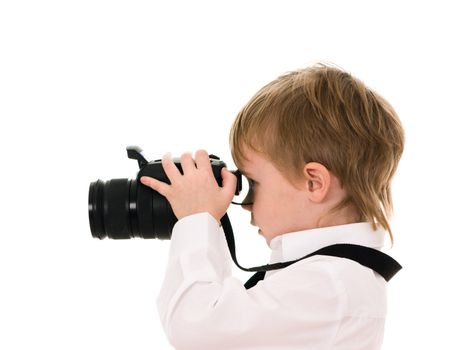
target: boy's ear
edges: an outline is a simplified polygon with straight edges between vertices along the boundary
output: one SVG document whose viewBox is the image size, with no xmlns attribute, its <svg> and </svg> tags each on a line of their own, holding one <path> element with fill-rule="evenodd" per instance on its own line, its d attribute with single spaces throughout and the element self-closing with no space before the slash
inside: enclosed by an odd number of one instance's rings
<svg viewBox="0 0 473 350">
<path fill-rule="evenodd" d="M 326 167 L 319 163 L 313 162 L 306 164 L 304 168 L 305 188 L 308 192 L 309 198 L 315 202 L 320 203 L 324 201 L 327 196 L 331 183 L 331 179 L 330 174 Z"/>
</svg>

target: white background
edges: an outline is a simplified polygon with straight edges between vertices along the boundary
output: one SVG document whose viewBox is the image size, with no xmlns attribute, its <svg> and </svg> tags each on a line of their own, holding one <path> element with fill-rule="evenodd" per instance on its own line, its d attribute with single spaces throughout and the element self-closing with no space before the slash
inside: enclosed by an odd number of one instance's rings
<svg viewBox="0 0 473 350">
<path fill-rule="evenodd" d="M 392 222 L 395 238 L 394 248 L 386 251 L 400 261 L 404 268 L 389 284 L 389 308 L 383 349 L 472 349 L 473 343 L 470 339 L 473 289 L 471 285 L 472 209 L 472 96 L 471 12 L 465 2 L 299 1 L 31 1 L 0 1 L 1 228 L 0 236 L 0 349 L 170 349 L 159 321 L 155 302 L 165 270 L 169 241 L 148 240 L 102 241 L 91 238 L 86 205 L 90 181 L 136 177 L 137 163 L 126 158 L 126 145 L 141 145 L 148 160 L 159 159 L 168 151 L 174 156 L 202 148 L 221 157 L 233 169 L 228 143 L 228 130 L 240 108 L 260 87 L 285 72 L 320 61 L 332 62 L 349 71 L 387 98 L 398 112 L 406 131 L 406 148 L 393 185 L 395 215 Z M 269 249 L 250 223 L 250 213 L 233 206 L 229 211 L 236 234 L 237 254 L 243 267 L 267 263 Z M 244 281 L 251 275 L 235 268 L 233 273 Z"/>
</svg>

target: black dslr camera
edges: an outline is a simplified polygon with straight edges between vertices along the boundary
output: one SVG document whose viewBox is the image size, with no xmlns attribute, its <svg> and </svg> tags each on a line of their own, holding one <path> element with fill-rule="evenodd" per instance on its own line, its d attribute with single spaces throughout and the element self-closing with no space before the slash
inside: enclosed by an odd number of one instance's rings
<svg viewBox="0 0 473 350">
<path fill-rule="evenodd" d="M 90 183 L 88 200 L 89 222 L 92 236 L 101 239 L 107 237 L 113 239 L 128 239 L 136 237 L 147 238 L 170 239 L 173 227 L 177 220 L 167 199 L 156 191 L 142 184 L 139 180 L 141 176 L 149 176 L 163 182 L 170 183 L 162 166 L 161 160 L 147 161 L 142 154 L 142 150 L 136 146 L 128 146 L 127 150 L 128 158 L 137 160 L 140 169 L 135 179 L 112 179 L 105 182 L 99 180 Z M 211 154 L 209 158 L 213 173 L 219 186 L 222 186 L 221 169 L 227 165 L 216 156 Z M 231 171 L 237 178 L 236 196 L 244 192 L 245 196 L 242 198 L 247 198 L 246 188 L 250 188 L 246 181 L 242 181 L 242 175 L 239 170 Z M 174 158 L 174 162 L 179 170 L 183 174 L 180 160 Z M 244 203 L 231 202 L 241 205 Z M 244 186 L 245 191 L 241 190 Z"/>
</svg>

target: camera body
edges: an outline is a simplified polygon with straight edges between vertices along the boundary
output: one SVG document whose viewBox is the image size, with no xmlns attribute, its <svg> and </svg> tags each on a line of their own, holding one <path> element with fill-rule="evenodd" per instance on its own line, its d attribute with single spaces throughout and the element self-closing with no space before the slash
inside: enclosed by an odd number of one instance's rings
<svg viewBox="0 0 473 350">
<path fill-rule="evenodd" d="M 161 159 L 148 162 L 142 154 L 142 150 L 137 146 L 127 146 L 128 158 L 137 160 L 140 167 L 136 179 L 112 179 L 105 182 L 99 180 L 90 183 L 88 204 L 90 229 L 93 237 L 101 239 L 107 237 L 113 239 L 127 239 L 136 237 L 149 238 L 170 239 L 173 227 L 177 220 L 167 199 L 156 191 L 142 184 L 139 180 L 142 176 L 148 176 L 169 184 L 169 180 L 162 165 Z M 221 169 L 227 165 L 212 153 L 209 158 L 214 176 L 219 186 L 222 186 Z M 242 179 L 241 174 L 238 170 L 232 172 L 237 178 L 237 184 L 235 195 L 239 194 L 242 188 Z M 174 158 L 174 163 L 183 175 L 180 159 Z"/>
<path fill-rule="evenodd" d="M 145 165 L 141 167 L 137 175 L 137 181 L 143 176 L 147 176 L 152 177 L 160 181 L 170 184 L 170 182 L 166 175 L 162 165 L 162 159 L 158 160 L 154 160 L 149 162 Z M 211 164 L 212 171 L 217 182 L 221 186 L 222 184 L 221 169 L 227 165 L 216 156 L 214 155 L 209 155 L 209 159 Z M 173 158 L 173 162 L 182 174 L 183 174 L 182 166 L 179 158 Z M 148 186 L 144 186 L 145 188 Z"/>
</svg>

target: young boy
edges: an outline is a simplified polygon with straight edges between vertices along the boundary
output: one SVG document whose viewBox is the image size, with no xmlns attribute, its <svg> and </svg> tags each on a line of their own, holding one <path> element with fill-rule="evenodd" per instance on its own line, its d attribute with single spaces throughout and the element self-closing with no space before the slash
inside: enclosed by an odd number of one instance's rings
<svg viewBox="0 0 473 350">
<path fill-rule="evenodd" d="M 258 227 L 272 250 L 270 263 L 295 260 L 324 247 L 339 243 L 349 243 L 381 250 L 386 233 L 393 237 L 388 221 L 392 208 L 390 184 L 403 151 L 404 133 L 396 113 L 386 100 L 349 74 L 331 66 L 317 65 L 285 74 L 262 88 L 239 113 L 230 131 L 230 145 L 235 164 L 252 181 L 253 187 L 243 207 L 251 212 L 252 224 Z M 386 311 L 386 281 L 375 271 L 349 259 L 320 255 L 309 257 L 282 269 L 270 271 L 252 288 L 246 289 L 241 281 L 231 276 L 232 260 L 219 222 L 231 203 L 236 188 L 236 177 L 226 169 L 222 169 L 223 187 L 219 187 L 212 173 L 207 152 L 199 149 L 195 155 L 195 163 L 190 153 L 182 154 L 183 176 L 167 154 L 162 160 L 170 185 L 145 177 L 140 181 L 167 197 L 178 220 L 173 229 L 167 271 L 158 302 L 160 317 L 170 343 L 179 350 L 357 349 L 381 349 Z"/>
</svg>

